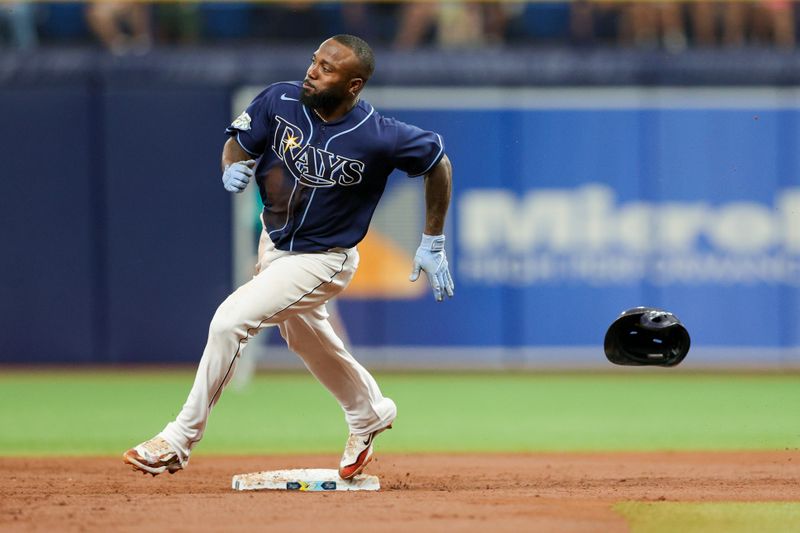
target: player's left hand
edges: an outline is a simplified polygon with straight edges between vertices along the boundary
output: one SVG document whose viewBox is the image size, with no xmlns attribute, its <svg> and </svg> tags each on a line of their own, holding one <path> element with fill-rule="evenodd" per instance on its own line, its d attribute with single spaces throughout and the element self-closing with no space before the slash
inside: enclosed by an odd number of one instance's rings
<svg viewBox="0 0 800 533">
<path fill-rule="evenodd" d="M 445 242 L 445 235 L 432 236 L 423 233 L 422 241 L 415 254 L 412 273 L 409 278 L 412 282 L 419 278 L 420 271 L 424 270 L 432 287 L 435 299 L 439 302 L 443 301 L 445 292 L 451 298 L 454 294 L 454 284 L 449 269 L 444 246 Z"/>
</svg>

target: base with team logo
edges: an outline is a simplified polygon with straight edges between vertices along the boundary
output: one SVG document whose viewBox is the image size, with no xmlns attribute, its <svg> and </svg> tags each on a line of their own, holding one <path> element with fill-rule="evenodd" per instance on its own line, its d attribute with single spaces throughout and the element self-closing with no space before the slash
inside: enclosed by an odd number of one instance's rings
<svg viewBox="0 0 800 533">
<path fill-rule="evenodd" d="M 232 489 L 237 490 L 289 490 L 319 492 L 348 491 L 376 491 L 380 489 L 380 483 L 377 476 L 361 474 L 350 480 L 344 480 L 339 477 L 337 469 L 293 469 L 287 470 L 266 471 L 235 475 L 232 479 Z"/>
</svg>

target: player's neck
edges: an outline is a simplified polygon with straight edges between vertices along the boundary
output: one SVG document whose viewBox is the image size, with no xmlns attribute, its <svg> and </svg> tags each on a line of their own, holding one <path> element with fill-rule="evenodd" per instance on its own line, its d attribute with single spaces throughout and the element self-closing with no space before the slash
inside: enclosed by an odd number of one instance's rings
<svg viewBox="0 0 800 533">
<path fill-rule="evenodd" d="M 339 119 L 351 111 L 356 105 L 358 101 L 358 97 L 351 100 L 347 100 L 342 102 L 333 109 L 329 110 L 318 108 L 312 108 L 315 114 L 324 122 L 331 122 Z"/>
</svg>

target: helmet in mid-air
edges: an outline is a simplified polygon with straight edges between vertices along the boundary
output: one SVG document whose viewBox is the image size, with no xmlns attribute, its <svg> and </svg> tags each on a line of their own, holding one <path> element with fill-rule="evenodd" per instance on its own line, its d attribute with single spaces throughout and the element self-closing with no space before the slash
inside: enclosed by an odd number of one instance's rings
<svg viewBox="0 0 800 533">
<path fill-rule="evenodd" d="M 636 307 L 625 311 L 611 324 L 605 336 L 604 345 L 605 354 L 610 362 L 621 365 L 650 366 L 676 366 L 684 359 L 690 349 L 690 335 L 681 322 L 674 314 L 661 309 L 645 307 Z"/>
</svg>

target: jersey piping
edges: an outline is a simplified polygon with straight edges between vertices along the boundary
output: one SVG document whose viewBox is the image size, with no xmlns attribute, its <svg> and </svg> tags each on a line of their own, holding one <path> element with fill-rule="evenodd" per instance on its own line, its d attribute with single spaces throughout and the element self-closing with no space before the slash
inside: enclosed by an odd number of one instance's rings
<svg viewBox="0 0 800 533">
<path fill-rule="evenodd" d="M 441 158 L 443 151 L 443 141 L 438 133 L 436 135 L 439 141 L 439 151 L 435 157 L 432 162 L 423 172 L 411 175 L 410 173 L 408 177 L 415 177 L 420 176 L 426 174 L 438 163 Z"/>
<path fill-rule="evenodd" d="M 298 95 L 302 92 L 301 81 L 273 83 L 261 92 L 245 110 L 246 116 L 239 116 L 227 129 L 227 133 L 234 136 L 247 154 L 259 159 L 256 169 L 256 181 L 264 206 L 262 217 L 266 232 L 279 250 L 313 252 L 356 246 L 363 238 L 372 215 L 393 169 L 404 171 L 410 177 L 429 173 L 445 155 L 442 135 L 384 116 L 366 100 L 360 100 L 354 110 L 340 119 L 323 124 Z M 264 149 L 259 158 L 250 146 L 250 142 Z M 325 188 L 317 196 L 316 188 Z"/>
<path fill-rule="evenodd" d="M 312 192 L 300 223 L 294 231 L 289 245 L 289 251 L 293 251 L 294 240 L 297 233 L 303 225 L 312 203 L 317 189 L 314 189 Z M 329 138 L 325 145 L 325 150 L 327 150 L 330 143 L 336 138 L 351 132 L 357 129 L 368 120 L 374 111 L 374 107 L 370 106 L 370 110 L 366 117 L 353 127 L 337 134 Z M 305 106 L 304 105 L 303 110 L 310 123 L 310 119 Z M 308 138 L 310 143 L 311 134 Z M 313 131 L 313 124 L 312 126 L 312 133 Z"/>
<path fill-rule="evenodd" d="M 295 192 L 296 192 L 298 182 L 295 180 L 292 191 L 290 194 L 287 204 L 287 213 L 286 220 L 284 224 L 281 228 L 278 228 L 268 232 L 268 235 L 271 237 L 272 234 L 283 230 L 288 226 L 290 218 L 289 206 L 291 205 L 291 202 Z"/>
<path fill-rule="evenodd" d="M 290 209 L 292 200 L 297 188 L 298 182 L 295 180 L 292 191 L 287 202 L 287 213 L 286 220 L 283 226 L 268 232 L 270 236 L 274 233 L 284 230 L 289 224 L 291 213 Z M 305 106 L 302 107 L 310 128 L 309 133 L 305 146 L 309 145 L 313 136 L 314 128 L 313 123 L 307 111 Z M 296 234 L 297 230 L 294 231 L 290 243 L 290 251 L 293 250 L 294 235 Z M 312 195 L 303 217 L 305 221 L 305 214 L 308 210 L 308 205 L 310 205 L 310 200 L 313 199 L 313 191 Z"/>
<path fill-rule="evenodd" d="M 307 204 L 307 205 L 300 223 L 294 231 L 291 238 L 289 247 L 289 251 L 293 251 L 294 238 L 299 230 L 302 226 L 305 220 L 312 203 L 315 194 L 318 189 L 314 189 L 312 192 Z"/>
<path fill-rule="evenodd" d="M 371 108 L 369 112 L 366 117 L 355 126 L 345 131 L 339 133 L 330 137 L 325 146 L 325 150 L 327 150 L 329 145 L 332 140 L 340 136 L 344 135 L 353 131 L 360 127 L 363 123 L 367 121 L 374 112 L 374 107 L 370 106 Z"/>
<path fill-rule="evenodd" d="M 260 157 L 261 154 L 258 154 L 252 151 L 245 147 L 239 138 L 241 132 L 237 132 L 236 136 L 236 140 L 240 147 L 249 154 L 255 157 Z"/>
</svg>

